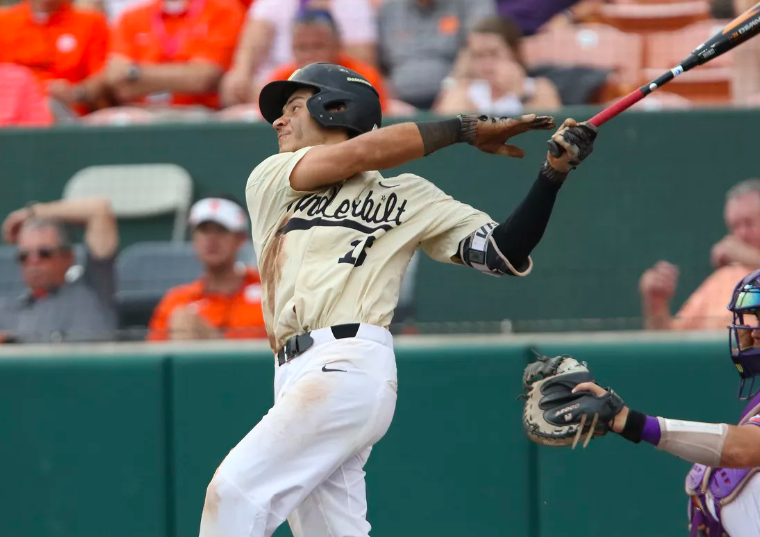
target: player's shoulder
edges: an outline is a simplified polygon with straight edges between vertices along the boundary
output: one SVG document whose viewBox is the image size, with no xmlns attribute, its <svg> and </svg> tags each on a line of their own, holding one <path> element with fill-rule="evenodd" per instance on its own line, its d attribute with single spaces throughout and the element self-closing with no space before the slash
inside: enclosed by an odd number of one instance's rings
<svg viewBox="0 0 760 537">
<path fill-rule="evenodd" d="M 305 147 L 293 152 L 284 152 L 275 154 L 265 159 L 256 166 L 251 173 L 248 179 L 247 188 L 267 177 L 271 178 L 287 172 L 288 174 L 296 164 L 311 147 Z"/>
</svg>

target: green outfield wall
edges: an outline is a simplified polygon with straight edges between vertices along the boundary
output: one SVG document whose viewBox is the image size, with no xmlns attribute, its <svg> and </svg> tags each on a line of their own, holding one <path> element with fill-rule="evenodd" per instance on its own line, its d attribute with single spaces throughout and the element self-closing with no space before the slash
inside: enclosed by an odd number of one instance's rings
<svg viewBox="0 0 760 537">
<path fill-rule="evenodd" d="M 710 273 L 709 248 L 725 234 L 721 213 L 725 191 L 734 183 L 760 173 L 757 166 L 756 131 L 760 111 L 722 110 L 698 112 L 626 113 L 602 128 L 593 154 L 563 188 L 545 238 L 534 253 L 535 271 L 524 281 L 498 281 L 458 267 L 442 266 L 426 259 L 421 263 L 417 291 L 419 321 L 485 321 L 617 317 L 631 317 L 640 314 L 636 283 L 642 271 L 661 258 L 681 266 L 681 283 L 675 300 L 678 304 Z M 41 131 L 0 131 L 0 180 L 3 186 L 0 215 L 33 200 L 49 200 L 59 197 L 68 178 L 81 168 L 96 164 L 174 162 L 186 168 L 193 177 L 196 197 L 225 191 L 243 198 L 246 179 L 253 167 L 276 150 L 276 140 L 268 125 L 212 124 L 117 128 L 63 128 Z M 452 147 L 403 168 L 428 178 L 461 200 L 488 211 L 497 221 L 505 218 L 529 189 L 544 155 L 547 133 L 528 133 L 519 140 L 528 155 L 522 160 L 480 154 L 470 147 Z M 170 218 L 121 224 L 123 245 L 139 240 L 169 238 Z M 576 118 L 590 117 L 594 110 L 572 110 Z"/>
<path fill-rule="evenodd" d="M 593 442 L 586 450 L 538 448 L 526 441 L 521 428 L 521 404 L 517 399 L 522 371 L 535 347 L 546 353 L 570 353 L 590 363 L 600 384 L 613 386 L 630 404 L 647 413 L 707 421 L 736 421 L 741 407 L 735 399 L 737 382 L 722 335 L 687 338 L 613 333 L 605 337 L 589 335 L 555 337 L 398 340 L 399 396 L 395 419 L 386 437 L 376 446 L 367 466 L 369 515 L 374 537 L 460 537 L 464 535 L 508 535 L 512 537 L 609 537 L 625 537 L 686 535 L 683 483 L 688 464 L 646 445 L 632 445 L 613 435 Z M 257 342 L 246 348 L 237 344 L 183 346 L 134 344 L 50 349 L 0 349 L 0 534 L 4 537 L 188 537 L 196 535 L 206 486 L 219 462 L 269 408 L 273 397 L 272 358 Z M 289 535 L 285 527 L 277 535 Z"/>
</svg>

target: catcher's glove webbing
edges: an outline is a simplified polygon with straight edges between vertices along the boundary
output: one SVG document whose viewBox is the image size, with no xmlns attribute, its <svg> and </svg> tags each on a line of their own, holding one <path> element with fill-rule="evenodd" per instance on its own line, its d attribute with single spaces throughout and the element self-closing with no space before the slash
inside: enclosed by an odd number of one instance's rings
<svg viewBox="0 0 760 537">
<path fill-rule="evenodd" d="M 582 447 L 587 446 L 592 437 L 605 435 L 609 430 L 609 423 L 620 411 L 624 405 L 622 399 L 610 390 L 601 397 L 585 391 L 572 393 L 573 388 L 582 382 L 594 382 L 585 362 L 579 362 L 570 356 L 564 355 L 551 358 L 542 356 L 526 367 L 523 377 L 524 402 L 523 423 L 527 435 L 534 442 L 549 446 L 564 446 L 571 445 L 574 449 L 582 435 L 587 433 Z"/>
</svg>

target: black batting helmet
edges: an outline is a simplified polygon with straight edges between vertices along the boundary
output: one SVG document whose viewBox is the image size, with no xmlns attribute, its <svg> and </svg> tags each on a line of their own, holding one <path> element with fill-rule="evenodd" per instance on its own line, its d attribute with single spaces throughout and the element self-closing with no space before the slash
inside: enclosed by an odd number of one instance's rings
<svg viewBox="0 0 760 537">
<path fill-rule="evenodd" d="M 307 107 L 311 116 L 323 127 L 338 127 L 348 129 L 350 138 L 380 127 L 382 116 L 378 92 L 367 79 L 358 73 L 339 65 L 327 63 L 312 63 L 298 70 L 286 81 L 272 81 L 262 89 L 259 99 L 259 105 L 262 115 L 269 123 L 273 123 L 282 115 L 284 106 L 295 91 L 302 88 L 310 88 L 315 90 L 315 94 L 307 100 Z M 338 105 L 345 105 L 345 110 L 331 112 L 327 110 Z"/>
</svg>

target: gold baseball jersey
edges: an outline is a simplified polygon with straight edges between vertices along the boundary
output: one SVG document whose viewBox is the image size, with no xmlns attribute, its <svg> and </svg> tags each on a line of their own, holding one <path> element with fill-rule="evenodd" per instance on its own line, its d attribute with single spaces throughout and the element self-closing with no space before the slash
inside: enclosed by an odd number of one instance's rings
<svg viewBox="0 0 760 537">
<path fill-rule="evenodd" d="M 307 331 L 339 324 L 360 322 L 383 327 L 389 326 L 398 300 L 400 285 L 412 255 L 420 245 L 430 257 L 440 262 L 451 263 L 461 240 L 492 220 L 487 214 L 455 200 L 428 181 L 411 173 L 385 179 L 379 172 L 360 173 L 341 183 L 317 192 L 298 192 L 291 188 L 289 178 L 292 170 L 310 148 L 306 147 L 294 152 L 280 153 L 265 160 L 254 169 L 247 182 L 246 198 L 252 224 L 252 235 L 262 281 L 262 303 L 265 323 L 273 351 L 279 350 L 288 338 Z"/>
</svg>

